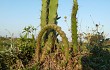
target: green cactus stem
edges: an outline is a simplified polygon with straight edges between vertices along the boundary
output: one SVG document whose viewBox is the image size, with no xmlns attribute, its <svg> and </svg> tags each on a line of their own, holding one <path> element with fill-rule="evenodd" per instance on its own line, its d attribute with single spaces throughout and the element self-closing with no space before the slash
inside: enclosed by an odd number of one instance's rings
<svg viewBox="0 0 110 70">
<path fill-rule="evenodd" d="M 58 3 L 58 0 L 42 0 L 42 4 L 41 15 L 41 28 L 48 24 L 54 23 L 55 25 L 56 23 L 57 18 L 58 14 L 57 16 Z"/>
<path fill-rule="evenodd" d="M 48 24 L 52 24 L 52 23 L 56 24 L 57 18 L 57 14 L 58 4 L 58 0 L 51 0 L 49 6 L 49 13 L 48 20 Z"/>
<path fill-rule="evenodd" d="M 49 13 L 48 20 L 48 24 L 57 24 L 57 14 L 58 4 L 58 0 L 50 0 L 49 7 Z M 53 47 L 54 45 L 54 43 L 56 39 L 55 36 L 56 38 L 56 33 L 53 29 L 49 29 L 51 30 L 48 30 L 47 35 L 48 33 L 48 38 L 47 42 L 52 44 L 49 44 L 50 47 Z M 54 40 L 52 38 L 53 36 Z"/>
<path fill-rule="evenodd" d="M 72 8 L 71 21 L 71 25 L 72 37 L 73 49 L 76 54 L 78 49 L 77 46 L 78 42 L 77 41 L 78 38 L 77 33 L 77 18 L 76 17 L 78 9 L 78 4 L 77 0 L 73 0 L 74 4 L 73 8 Z"/>
<path fill-rule="evenodd" d="M 49 8 L 49 4 L 50 0 L 42 0 L 42 4 L 41 15 L 41 28 L 42 28 L 46 25 L 48 24 L 48 20 Z"/>
<path fill-rule="evenodd" d="M 57 15 L 57 9 L 58 9 L 58 0 L 42 0 L 42 10 L 41 10 L 41 28 L 43 28 L 44 26 L 48 24 L 53 24 L 53 23 L 56 24 L 57 23 L 57 17 L 58 15 Z M 54 37 L 55 36 L 55 31 L 51 30 L 47 32 L 44 34 L 43 39 L 44 39 L 44 45 L 46 42 L 47 39 L 49 39 L 48 41 L 50 42 L 52 42 L 53 40 L 51 40 L 50 36 L 48 37 L 49 34 L 52 33 Z M 50 39 L 49 39 L 50 38 Z"/>
<path fill-rule="evenodd" d="M 42 4 L 41 15 L 41 24 L 40 25 L 42 29 L 45 25 L 49 24 L 48 23 L 48 19 L 49 11 L 49 6 L 50 0 L 42 0 Z M 43 37 L 43 41 L 42 45 L 44 45 L 46 41 L 47 37 L 48 38 L 47 34 L 48 35 L 46 31 Z"/>
</svg>

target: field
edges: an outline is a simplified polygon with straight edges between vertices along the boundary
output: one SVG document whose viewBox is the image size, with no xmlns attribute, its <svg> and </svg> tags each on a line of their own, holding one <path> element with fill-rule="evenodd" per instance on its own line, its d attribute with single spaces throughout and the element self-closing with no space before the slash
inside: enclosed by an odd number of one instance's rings
<svg viewBox="0 0 110 70">
<path fill-rule="evenodd" d="M 53 69 L 62 70 L 66 69 L 73 70 L 98 70 L 96 69 L 103 70 L 109 70 L 110 68 L 110 45 L 109 38 L 104 38 L 104 36 L 100 38 L 100 34 L 98 35 L 94 34 L 94 36 L 91 32 L 91 36 L 92 35 L 90 40 L 86 41 L 79 40 L 78 44 L 78 53 L 73 53 L 72 46 L 72 42 L 69 42 L 69 60 L 70 61 L 66 62 L 66 59 L 64 51 L 65 51 L 63 47 L 63 41 L 57 40 L 59 41 L 55 44 L 57 45 L 53 47 L 53 49 L 48 48 L 49 46 L 45 48 L 44 49 L 42 45 L 42 51 L 45 51 L 40 53 L 42 53 L 40 59 L 42 60 L 41 63 L 33 62 L 31 62 L 35 56 L 35 52 L 36 46 L 37 43 L 35 38 L 33 34 L 25 31 L 23 35 L 19 38 L 5 37 L 0 37 L 0 69 L 3 70 L 19 70 L 17 69 L 23 70 L 27 70 L 25 69 L 32 70 L 37 70 L 41 69 L 45 70 L 49 69 L 50 70 L 55 70 Z M 87 40 L 87 36 L 86 35 L 85 40 Z M 28 25 L 27 29 L 29 27 Z M 95 38 L 98 37 L 98 39 Z"/>
</svg>

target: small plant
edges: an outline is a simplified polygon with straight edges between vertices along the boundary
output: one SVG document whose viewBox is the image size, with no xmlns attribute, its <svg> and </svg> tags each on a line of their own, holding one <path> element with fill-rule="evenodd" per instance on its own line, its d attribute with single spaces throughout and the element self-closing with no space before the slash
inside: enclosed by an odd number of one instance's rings
<svg viewBox="0 0 110 70">
<path fill-rule="evenodd" d="M 36 27 L 35 29 L 33 26 L 29 26 L 24 28 L 22 33 L 26 34 L 24 36 L 20 36 L 19 41 L 18 39 L 18 43 L 19 51 L 20 51 L 18 55 L 18 57 L 22 62 L 24 66 L 28 64 L 28 62 L 32 59 L 33 55 L 35 52 L 35 47 L 36 43 L 34 35 L 35 32 L 33 31 L 36 31 Z"/>
</svg>

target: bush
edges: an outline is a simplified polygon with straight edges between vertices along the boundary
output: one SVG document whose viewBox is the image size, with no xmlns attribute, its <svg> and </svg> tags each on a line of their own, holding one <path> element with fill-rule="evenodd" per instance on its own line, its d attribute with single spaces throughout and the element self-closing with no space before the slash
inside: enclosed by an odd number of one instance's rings
<svg viewBox="0 0 110 70">
<path fill-rule="evenodd" d="M 83 56 L 82 58 L 82 62 L 83 68 L 85 70 L 87 70 L 88 67 L 94 70 L 110 70 L 110 52 L 106 49 L 104 49 L 98 46 L 94 46 L 90 51 L 91 55 L 87 56 Z"/>
</svg>

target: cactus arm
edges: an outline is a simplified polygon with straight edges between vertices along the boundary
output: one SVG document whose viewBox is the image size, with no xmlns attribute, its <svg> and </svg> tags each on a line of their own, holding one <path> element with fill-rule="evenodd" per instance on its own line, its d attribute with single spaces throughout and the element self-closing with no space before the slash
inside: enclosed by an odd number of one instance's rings
<svg viewBox="0 0 110 70">
<path fill-rule="evenodd" d="M 72 37 L 73 49 L 76 54 L 77 50 L 77 43 L 78 45 L 77 38 L 78 38 L 77 33 L 77 18 L 76 17 L 78 9 L 78 4 L 77 0 L 73 0 L 74 4 L 73 8 L 72 8 L 71 21 L 71 25 Z"/>
<path fill-rule="evenodd" d="M 48 23 L 48 19 L 49 11 L 49 6 L 50 0 L 42 0 L 42 4 L 41 15 L 40 20 L 41 18 L 41 22 L 40 25 L 42 29 L 45 25 L 49 24 Z M 47 33 L 46 31 L 43 37 L 44 41 L 43 39 L 42 45 L 42 47 L 45 43 L 48 36 L 47 37 Z"/>
<path fill-rule="evenodd" d="M 49 13 L 48 20 L 48 24 L 57 24 L 57 14 L 58 4 L 58 0 L 50 0 L 49 7 Z M 47 42 L 52 44 L 49 44 L 50 47 L 54 47 L 55 42 L 54 44 L 55 40 L 52 39 L 53 36 L 55 39 L 56 35 L 56 32 L 53 30 L 51 29 L 47 32 L 48 36 L 48 41 Z"/>
<path fill-rule="evenodd" d="M 42 4 L 41 15 L 41 28 L 42 28 L 46 25 L 48 24 L 48 20 L 49 8 L 48 9 L 50 0 L 42 0 Z"/>
<path fill-rule="evenodd" d="M 49 18 L 48 16 L 49 21 L 48 24 L 52 24 L 52 23 L 56 24 L 57 16 L 58 3 L 58 0 L 52 0 L 50 1 L 49 10 Z"/>
</svg>

